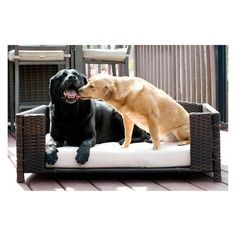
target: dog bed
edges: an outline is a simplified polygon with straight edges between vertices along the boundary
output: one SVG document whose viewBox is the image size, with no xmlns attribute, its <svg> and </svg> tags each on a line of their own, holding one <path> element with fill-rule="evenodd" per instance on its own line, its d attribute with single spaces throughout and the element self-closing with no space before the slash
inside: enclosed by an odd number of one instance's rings
<svg viewBox="0 0 236 236">
<path fill-rule="evenodd" d="M 84 165 L 80 165 L 74 160 L 77 147 L 65 147 L 59 148 L 58 159 L 57 163 L 53 166 L 48 166 L 45 162 L 45 136 L 49 131 L 49 107 L 44 105 L 18 114 L 16 116 L 16 130 L 17 136 L 16 140 L 17 146 L 17 182 L 24 182 L 24 173 L 93 173 L 97 172 L 112 173 L 129 173 L 148 172 L 155 173 L 160 171 L 173 172 L 213 172 L 213 179 L 216 181 L 221 181 L 220 144 L 220 134 L 219 113 L 208 104 L 204 104 L 184 102 L 178 102 L 190 113 L 190 145 L 183 146 L 179 146 L 175 143 L 162 143 L 160 150 L 152 151 L 152 144 L 142 143 L 131 144 L 128 149 L 122 149 L 118 143 L 105 143 L 100 145 L 96 145 L 91 150 L 91 154 L 88 162 Z"/>
<path fill-rule="evenodd" d="M 98 144 L 91 148 L 90 151 L 89 161 L 82 165 L 80 165 L 76 162 L 75 158 L 78 147 L 67 146 L 58 148 L 58 160 L 54 165 L 50 165 L 46 164 L 46 168 L 108 168 L 135 167 L 139 168 L 160 167 L 171 167 L 190 166 L 190 145 L 178 146 L 178 143 L 170 143 L 166 142 L 161 144 L 161 148 L 158 150 L 152 150 L 152 144 L 148 143 L 136 143 L 130 144 L 129 148 L 123 149 L 117 142 L 112 142 L 108 143 Z"/>
</svg>

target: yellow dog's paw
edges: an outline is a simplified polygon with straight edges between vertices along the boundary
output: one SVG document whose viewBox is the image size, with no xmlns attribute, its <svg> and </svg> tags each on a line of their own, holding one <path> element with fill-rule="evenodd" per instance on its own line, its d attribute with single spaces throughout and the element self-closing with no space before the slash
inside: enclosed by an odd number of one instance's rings
<svg viewBox="0 0 236 236">
<path fill-rule="evenodd" d="M 128 148 L 129 144 L 127 144 L 123 143 L 121 146 L 121 148 Z"/>
<path fill-rule="evenodd" d="M 156 150 L 160 149 L 160 144 L 156 144 L 155 146 L 154 144 L 152 150 Z"/>
</svg>

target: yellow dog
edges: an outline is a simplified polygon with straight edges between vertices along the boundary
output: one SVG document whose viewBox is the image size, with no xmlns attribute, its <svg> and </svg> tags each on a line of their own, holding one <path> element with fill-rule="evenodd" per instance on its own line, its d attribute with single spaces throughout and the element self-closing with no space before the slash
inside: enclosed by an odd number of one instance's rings
<svg viewBox="0 0 236 236">
<path fill-rule="evenodd" d="M 166 93 L 143 79 L 136 77 L 116 77 L 105 74 L 100 74 L 93 76 L 89 79 L 88 84 L 79 89 L 79 97 L 82 99 L 99 98 L 105 101 L 117 110 L 122 115 L 125 129 L 125 139 L 122 147 L 128 147 L 131 141 L 132 132 L 134 124 L 135 124 L 149 133 L 154 144 L 153 149 L 155 150 L 160 147 L 160 140 L 159 135 L 173 133 L 178 140 L 180 145 L 188 144 L 190 141 L 189 116 L 188 112 L 171 97 Z"/>
</svg>

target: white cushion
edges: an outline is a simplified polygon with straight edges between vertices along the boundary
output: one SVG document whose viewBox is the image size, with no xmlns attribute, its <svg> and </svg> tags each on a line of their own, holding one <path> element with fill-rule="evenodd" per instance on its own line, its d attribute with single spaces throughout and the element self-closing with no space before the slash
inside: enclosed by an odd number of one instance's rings
<svg viewBox="0 0 236 236">
<path fill-rule="evenodd" d="M 97 144 L 90 150 L 90 156 L 88 161 L 84 165 L 80 165 L 76 162 L 75 158 L 78 147 L 65 146 L 58 148 L 58 159 L 55 165 L 45 165 L 49 168 L 96 168 L 109 167 L 113 168 L 120 167 L 163 167 L 171 167 L 190 166 L 190 145 L 180 146 L 176 143 L 172 143 L 164 142 L 161 143 L 161 149 L 156 151 L 152 149 L 153 144 L 147 143 L 135 143 L 131 144 L 127 149 L 123 149 L 118 143 L 114 142 L 109 143 Z"/>
<path fill-rule="evenodd" d="M 15 61 L 13 60 L 18 59 L 21 61 L 63 61 L 65 56 L 64 51 L 62 50 L 54 50 L 50 51 L 40 50 L 19 50 L 19 56 L 16 56 L 15 54 L 15 50 L 12 50 L 8 52 L 8 59 L 11 61 Z"/>
<path fill-rule="evenodd" d="M 88 60 L 113 61 L 122 62 L 124 61 L 126 57 L 126 53 L 127 49 L 126 48 L 123 48 L 119 49 L 84 49 L 83 52 L 83 58 Z"/>
</svg>

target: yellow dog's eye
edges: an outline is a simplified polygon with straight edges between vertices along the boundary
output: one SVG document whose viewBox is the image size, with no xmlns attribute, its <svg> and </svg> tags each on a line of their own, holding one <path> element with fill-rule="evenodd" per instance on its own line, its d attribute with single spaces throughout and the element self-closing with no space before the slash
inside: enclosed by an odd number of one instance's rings
<svg viewBox="0 0 236 236">
<path fill-rule="evenodd" d="M 95 87 L 91 85 L 88 87 L 93 88 Z"/>
</svg>

